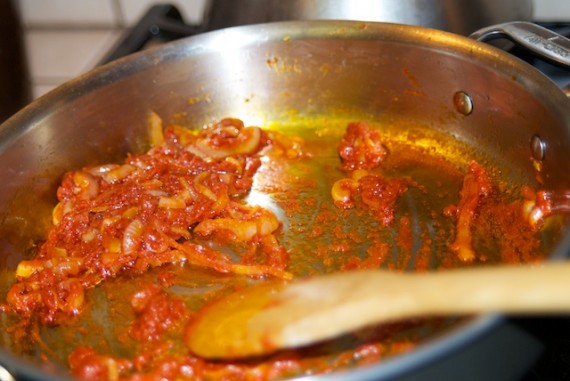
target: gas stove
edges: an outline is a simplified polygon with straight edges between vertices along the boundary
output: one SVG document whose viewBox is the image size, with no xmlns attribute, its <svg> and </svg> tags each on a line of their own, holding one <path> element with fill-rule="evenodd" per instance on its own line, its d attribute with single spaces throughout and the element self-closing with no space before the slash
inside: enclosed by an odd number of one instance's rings
<svg viewBox="0 0 570 381">
<path fill-rule="evenodd" d="M 528 372 L 517 381 L 559 381 L 570 380 L 570 318 L 558 317 L 550 318 L 510 319 L 512 324 L 527 332 L 536 340 L 537 351 L 541 353 L 536 362 L 528 365 Z M 146 13 L 114 47 L 105 56 L 99 64 L 106 63 L 127 55 L 156 45 L 223 27 L 217 23 L 208 23 L 208 19 L 201 25 L 190 25 L 186 24 L 181 14 L 175 6 L 169 5 L 156 5 L 149 9 Z M 565 90 L 570 88 L 570 71 L 539 60 L 527 53 L 514 48 L 512 53 L 535 67 L 551 79 L 560 87 Z M 560 34 L 570 38 L 570 21 L 568 22 L 543 22 L 539 24 Z"/>
</svg>

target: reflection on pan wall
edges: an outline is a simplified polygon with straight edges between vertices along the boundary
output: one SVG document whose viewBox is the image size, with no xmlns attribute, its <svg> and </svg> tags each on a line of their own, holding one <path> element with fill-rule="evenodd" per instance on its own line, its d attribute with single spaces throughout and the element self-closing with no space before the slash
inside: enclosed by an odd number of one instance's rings
<svg viewBox="0 0 570 381">
<path fill-rule="evenodd" d="M 138 20 L 144 13 L 148 7 L 156 3 L 169 3 L 177 6 L 188 23 L 200 24 L 207 0 L 56 0 L 15 0 L 19 4 L 25 29 L 25 38 L 34 97 L 39 96 L 68 80 L 79 75 L 93 67 L 115 43 L 123 31 Z M 570 20 L 570 0 L 535 0 L 534 14 L 537 20 Z"/>
</svg>

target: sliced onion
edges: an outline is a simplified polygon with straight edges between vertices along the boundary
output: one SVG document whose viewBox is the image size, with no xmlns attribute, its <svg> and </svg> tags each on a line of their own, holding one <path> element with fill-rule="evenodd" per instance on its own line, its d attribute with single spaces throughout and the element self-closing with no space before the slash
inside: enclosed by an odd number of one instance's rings
<svg viewBox="0 0 570 381">
<path fill-rule="evenodd" d="M 238 241 L 248 242 L 258 236 L 262 237 L 271 234 L 280 227 L 280 223 L 276 216 L 271 212 L 267 210 L 262 210 L 262 213 L 258 216 L 250 219 L 228 218 L 207 219 L 198 224 L 194 229 L 195 233 L 206 236 L 218 232 L 229 232 L 234 235 Z"/>
<path fill-rule="evenodd" d="M 351 198 L 354 191 L 358 186 L 358 182 L 352 179 L 344 178 L 336 181 L 333 185 L 331 189 L 331 195 L 335 204 L 340 207 L 348 208 L 352 207 L 352 202 Z"/>
<path fill-rule="evenodd" d="M 199 193 L 213 201 L 217 201 L 217 197 L 215 193 L 209 188 L 203 184 L 202 183 L 205 179 L 209 177 L 211 175 L 207 172 L 203 172 L 201 173 L 195 177 L 194 181 L 194 185 L 198 193 Z"/>
<path fill-rule="evenodd" d="M 186 147 L 187 150 L 197 156 L 203 159 L 209 158 L 214 159 L 220 159 L 232 155 L 253 153 L 259 146 L 261 139 L 261 129 L 257 127 L 246 127 L 241 130 L 239 135 L 245 135 L 245 140 L 238 140 L 236 144 L 230 147 L 224 148 L 211 146 L 208 138 L 198 140 L 192 145 Z"/>
<path fill-rule="evenodd" d="M 136 170 L 135 166 L 129 164 L 125 164 L 113 169 L 107 173 L 103 174 L 103 179 L 108 183 L 112 184 L 117 182 L 127 177 Z"/>
<path fill-rule="evenodd" d="M 69 201 L 65 202 L 60 202 L 56 205 L 52 211 L 52 222 L 54 225 L 58 225 L 61 221 L 62 220 L 64 215 L 73 209 L 72 205 L 73 204 Z"/>
<path fill-rule="evenodd" d="M 81 235 L 82 242 L 87 243 L 93 240 L 97 235 L 99 233 L 97 229 L 91 228 Z"/>
<path fill-rule="evenodd" d="M 170 209 L 181 209 L 185 208 L 186 204 L 183 199 L 180 198 L 175 196 L 173 197 L 164 197 L 164 196 L 159 198 L 158 206 L 161 208 Z"/>
<path fill-rule="evenodd" d="M 77 194 L 80 199 L 86 200 L 90 200 L 98 194 L 99 190 L 99 185 L 97 179 L 93 176 L 87 172 L 80 171 L 73 173 L 73 181 L 75 186 L 74 193 Z"/>
<path fill-rule="evenodd" d="M 16 276 L 19 278 L 27 278 L 35 273 L 44 270 L 45 261 L 35 260 L 22 260 L 18 265 L 16 269 Z"/>
<path fill-rule="evenodd" d="M 163 126 L 162 119 L 155 112 L 151 112 L 149 116 L 149 131 L 150 143 L 154 147 L 164 144 Z"/>
<path fill-rule="evenodd" d="M 101 177 L 106 173 L 110 172 L 110 171 L 119 167 L 121 165 L 115 164 L 104 164 L 106 165 L 102 165 L 95 167 L 87 169 L 87 172 L 94 176 Z"/>
<path fill-rule="evenodd" d="M 123 253 L 129 254 L 135 252 L 139 248 L 141 244 L 141 240 L 144 227 L 143 223 L 139 219 L 135 219 L 128 225 L 124 232 L 122 243 L 122 249 Z"/>
</svg>

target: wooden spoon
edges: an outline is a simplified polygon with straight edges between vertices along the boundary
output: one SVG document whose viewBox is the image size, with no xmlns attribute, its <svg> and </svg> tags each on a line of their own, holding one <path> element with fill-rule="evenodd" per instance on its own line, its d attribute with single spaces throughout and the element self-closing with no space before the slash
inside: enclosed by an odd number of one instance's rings
<svg viewBox="0 0 570 381">
<path fill-rule="evenodd" d="M 424 273 L 398 273 L 379 270 L 353 271 L 309 278 L 287 284 L 283 282 L 267 282 L 242 290 L 209 305 L 201 310 L 186 331 L 185 340 L 191 351 L 205 358 L 235 358 L 268 354 L 280 349 L 299 347 L 335 337 L 366 326 L 404 318 L 498 312 L 513 314 L 537 314 L 570 312 L 570 262 L 550 262 L 539 265 L 530 265 L 472 268 Z"/>
</svg>

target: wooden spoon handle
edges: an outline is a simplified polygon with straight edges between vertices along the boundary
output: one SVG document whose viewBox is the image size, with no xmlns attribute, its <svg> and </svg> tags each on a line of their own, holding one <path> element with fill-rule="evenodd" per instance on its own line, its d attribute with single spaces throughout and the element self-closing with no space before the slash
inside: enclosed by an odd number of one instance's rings
<svg viewBox="0 0 570 381">
<path fill-rule="evenodd" d="M 205 357 L 239 357 L 269 353 L 277 349 L 297 347 L 327 339 L 370 325 L 405 318 L 440 315 L 459 315 L 494 312 L 534 314 L 570 312 L 570 262 L 551 262 L 543 264 L 460 269 L 416 274 L 406 274 L 377 270 L 346 272 L 312 278 L 288 284 L 270 282 L 235 293 L 206 309 L 187 331 L 186 342 L 191 350 Z"/>
<path fill-rule="evenodd" d="M 570 312 L 570 296 L 568 292 L 570 285 L 570 262 L 552 262 L 534 266 L 508 266 L 444 272 L 439 274 L 434 273 L 417 277 L 418 296 L 417 301 L 418 312 L 429 314 L 448 313 L 466 314 L 473 313 L 500 312 L 513 314 L 522 313 L 526 314 Z"/>
<path fill-rule="evenodd" d="M 567 291 L 570 287 L 570 263 L 555 262 L 532 266 L 507 266 L 491 268 L 475 268 L 418 274 L 396 274 L 379 271 L 362 271 L 351 273 L 341 273 L 312 279 L 289 286 L 280 294 L 272 306 L 251 319 L 249 326 L 259 333 L 264 332 L 265 338 L 278 347 L 295 347 L 331 337 L 372 324 L 393 320 L 420 316 L 451 315 L 496 312 L 533 314 L 540 313 L 570 312 L 570 297 Z"/>
</svg>

